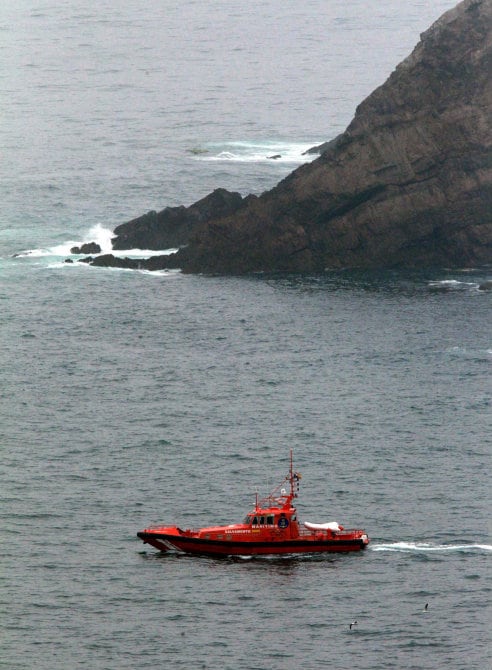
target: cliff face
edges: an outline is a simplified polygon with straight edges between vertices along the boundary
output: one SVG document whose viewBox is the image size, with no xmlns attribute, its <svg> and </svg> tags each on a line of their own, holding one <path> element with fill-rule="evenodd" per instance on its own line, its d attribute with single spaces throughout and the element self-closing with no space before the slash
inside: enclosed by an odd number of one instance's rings
<svg viewBox="0 0 492 670">
<path fill-rule="evenodd" d="M 359 107 L 346 131 L 324 147 L 324 153 L 316 160 L 297 169 L 270 191 L 249 201 L 232 215 L 215 217 L 195 227 L 189 245 L 168 262 L 189 272 L 307 271 L 344 267 L 403 267 L 429 265 L 461 266 L 492 261 L 492 0 L 466 0 L 445 14 L 424 34 L 412 54 L 396 68 L 384 85 L 373 92 Z"/>
</svg>

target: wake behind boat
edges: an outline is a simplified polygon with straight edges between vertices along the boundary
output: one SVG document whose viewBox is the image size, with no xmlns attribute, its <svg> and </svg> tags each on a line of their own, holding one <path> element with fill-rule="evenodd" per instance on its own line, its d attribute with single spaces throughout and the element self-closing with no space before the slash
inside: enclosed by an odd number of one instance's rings
<svg viewBox="0 0 492 670">
<path fill-rule="evenodd" d="M 150 527 L 136 534 L 144 542 L 163 552 L 171 551 L 192 554 L 219 556 L 239 555 L 244 556 L 358 551 L 365 548 L 370 541 L 364 529 L 345 529 L 335 521 L 324 523 L 316 523 L 304 522 L 301 526 L 297 518 L 297 512 L 292 502 L 298 497 L 301 475 L 293 470 L 293 459 L 291 450 L 289 474 L 266 498 L 259 500 L 257 495 L 254 509 L 247 514 L 243 522 L 224 526 L 213 526 L 196 529 L 182 529 L 175 525 L 155 527 Z M 289 485 L 289 490 L 283 487 Z"/>
</svg>

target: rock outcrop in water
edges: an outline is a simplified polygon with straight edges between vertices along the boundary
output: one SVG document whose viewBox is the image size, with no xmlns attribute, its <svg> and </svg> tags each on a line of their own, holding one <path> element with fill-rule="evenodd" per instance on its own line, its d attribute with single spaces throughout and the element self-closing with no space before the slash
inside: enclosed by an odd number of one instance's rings
<svg viewBox="0 0 492 670">
<path fill-rule="evenodd" d="M 187 244 L 193 232 L 198 226 L 216 218 L 235 214 L 245 203 L 241 195 L 235 192 L 230 192 L 224 189 L 216 189 L 212 193 L 188 207 L 181 206 L 175 207 L 168 207 L 159 212 L 151 211 L 144 215 L 117 227 L 114 231 L 116 237 L 112 239 L 112 246 L 114 250 L 126 250 L 135 248 L 144 249 L 160 250 L 183 246 Z"/>
<path fill-rule="evenodd" d="M 82 246 L 75 246 L 70 249 L 70 253 L 78 255 L 79 254 L 97 254 L 101 253 L 101 249 L 100 245 L 95 242 L 91 242 L 80 245 Z"/>
<path fill-rule="evenodd" d="M 176 254 L 162 258 L 163 267 L 179 267 L 188 272 L 242 273 L 252 271 L 318 271 L 328 268 L 359 268 L 429 266 L 461 266 L 492 262 L 492 36 L 492 0 L 466 0 L 444 15 L 425 32 L 412 54 L 397 67 L 386 82 L 361 103 L 346 131 L 320 148 L 323 153 L 311 163 L 303 165 L 264 195 L 241 202 L 233 212 L 216 211 L 205 220 L 196 220 L 186 230 L 188 246 Z M 155 217 L 120 225 L 115 248 L 122 248 L 124 230 L 126 248 L 134 247 L 138 225 L 140 248 L 152 248 Z"/>
</svg>

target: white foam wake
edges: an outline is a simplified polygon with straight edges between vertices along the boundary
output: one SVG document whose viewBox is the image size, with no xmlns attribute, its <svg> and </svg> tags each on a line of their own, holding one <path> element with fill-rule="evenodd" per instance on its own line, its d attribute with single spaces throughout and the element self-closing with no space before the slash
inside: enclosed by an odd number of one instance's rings
<svg viewBox="0 0 492 670">
<path fill-rule="evenodd" d="M 114 237 L 114 233 L 111 229 L 105 228 L 100 224 L 97 224 L 88 231 L 86 239 L 89 242 L 95 241 L 101 248 L 101 253 L 111 253 L 112 249 L 111 238 Z"/>
<path fill-rule="evenodd" d="M 156 255 L 168 255 L 177 251 L 176 247 L 165 250 L 140 249 L 138 248 L 118 251 L 112 249 L 111 239 L 115 236 L 114 232 L 110 229 L 104 228 L 101 224 L 97 224 L 89 230 L 84 239 L 89 242 L 95 241 L 101 248 L 101 254 L 112 254 L 118 257 L 141 258 L 145 258 Z"/>
<path fill-rule="evenodd" d="M 446 280 L 433 280 L 428 282 L 428 289 L 438 292 L 442 292 L 461 291 L 473 289 L 478 289 L 480 283 L 474 282 L 468 282 L 451 279 Z"/>
<path fill-rule="evenodd" d="M 447 545 L 427 543 L 411 542 L 396 542 L 392 543 L 373 544 L 368 546 L 374 551 L 387 551 L 392 552 L 415 553 L 440 552 L 454 552 L 483 551 L 488 552 L 492 551 L 492 545 L 484 544 L 463 544 Z"/>
<path fill-rule="evenodd" d="M 94 242 L 98 244 L 101 249 L 101 254 L 112 254 L 118 257 L 141 258 L 146 258 L 156 255 L 167 255 L 176 252 L 177 249 L 158 250 L 138 249 L 133 249 L 118 251 L 112 249 L 111 240 L 114 236 L 114 232 L 110 229 L 103 227 L 100 223 L 88 229 L 82 240 L 68 240 L 62 243 L 54 245 L 50 247 L 26 250 L 17 254 L 16 257 L 46 258 L 53 259 L 63 259 L 73 256 L 71 249 L 74 247 L 78 247 L 87 242 Z"/>
<path fill-rule="evenodd" d="M 312 161 L 318 154 L 304 154 L 307 150 L 316 145 L 316 142 L 310 143 L 293 143 L 278 141 L 264 141 L 250 142 L 232 141 L 220 143 L 209 143 L 203 147 L 189 150 L 196 160 L 218 162 L 257 163 L 274 164 L 299 164 Z"/>
<path fill-rule="evenodd" d="M 32 257 L 36 258 L 49 257 L 67 257 L 71 255 L 71 249 L 86 242 L 96 242 L 101 248 L 101 253 L 111 253 L 111 238 L 115 235 L 110 229 L 104 228 L 101 224 L 97 224 L 89 229 L 87 233 L 82 240 L 68 240 L 58 244 L 49 247 L 30 249 L 17 254 L 18 257 Z"/>
</svg>

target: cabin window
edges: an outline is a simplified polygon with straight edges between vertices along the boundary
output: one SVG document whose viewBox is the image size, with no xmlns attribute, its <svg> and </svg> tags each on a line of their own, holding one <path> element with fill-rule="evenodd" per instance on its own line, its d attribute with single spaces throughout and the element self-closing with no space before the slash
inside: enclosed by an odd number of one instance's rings
<svg viewBox="0 0 492 670">
<path fill-rule="evenodd" d="M 274 525 L 275 520 L 274 514 L 270 515 L 257 516 L 247 515 L 244 520 L 243 523 L 247 525 Z"/>
</svg>

